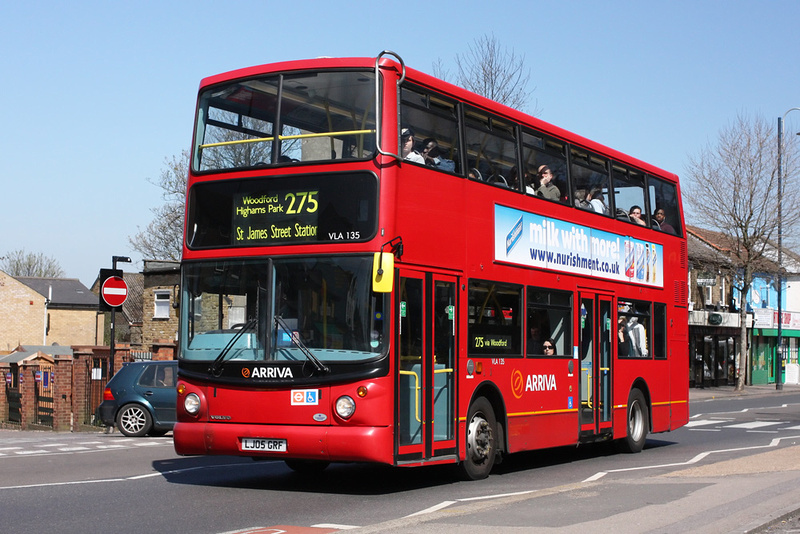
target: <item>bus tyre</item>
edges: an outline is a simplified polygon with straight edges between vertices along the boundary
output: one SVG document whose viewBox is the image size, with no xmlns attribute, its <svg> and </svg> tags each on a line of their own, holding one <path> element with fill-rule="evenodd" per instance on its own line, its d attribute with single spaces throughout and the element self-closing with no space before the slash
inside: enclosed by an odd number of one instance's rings
<svg viewBox="0 0 800 534">
<path fill-rule="evenodd" d="M 631 453 L 637 453 L 641 451 L 645 444 L 649 426 L 648 410 L 644 396 L 639 389 L 633 389 L 629 395 L 627 411 L 627 430 L 626 437 L 622 439 L 620 444 L 623 451 Z"/>
<path fill-rule="evenodd" d="M 303 474 L 318 474 L 325 470 L 330 464 L 330 462 L 322 460 L 291 459 L 290 459 L 286 459 L 285 462 L 288 467 L 294 471 Z"/>
<path fill-rule="evenodd" d="M 467 419 L 466 438 L 466 457 L 460 466 L 463 477 L 467 480 L 477 480 L 487 478 L 494 464 L 497 451 L 496 436 L 496 419 L 492 406 L 486 398 L 480 396 L 470 407 Z"/>
</svg>

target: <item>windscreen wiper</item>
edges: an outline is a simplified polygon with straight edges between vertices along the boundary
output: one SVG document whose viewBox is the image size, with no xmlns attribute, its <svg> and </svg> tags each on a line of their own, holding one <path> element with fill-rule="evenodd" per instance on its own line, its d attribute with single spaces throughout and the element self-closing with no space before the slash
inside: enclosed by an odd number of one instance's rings
<svg viewBox="0 0 800 534">
<path fill-rule="evenodd" d="M 291 329 L 281 316 L 276 315 L 274 318 L 276 325 L 281 327 L 289 336 L 292 341 L 315 367 L 317 371 L 320 371 L 328 374 L 331 370 L 319 360 L 302 341 L 299 337 L 294 335 Z"/>
<path fill-rule="evenodd" d="M 253 328 L 257 324 L 257 320 L 255 317 L 248 320 L 238 332 L 233 336 L 231 338 L 215 359 L 210 368 L 210 372 L 215 376 L 219 376 L 221 373 L 223 363 L 235 344 L 245 332 Z"/>
</svg>

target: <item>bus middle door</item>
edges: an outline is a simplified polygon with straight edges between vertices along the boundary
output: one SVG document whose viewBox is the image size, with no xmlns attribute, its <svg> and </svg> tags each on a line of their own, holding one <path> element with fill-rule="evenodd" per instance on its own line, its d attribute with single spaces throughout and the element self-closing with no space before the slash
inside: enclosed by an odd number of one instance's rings
<svg viewBox="0 0 800 534">
<path fill-rule="evenodd" d="M 612 350 L 615 331 L 613 323 L 612 296 L 591 292 L 581 291 L 578 322 L 580 374 L 580 440 L 592 441 L 595 436 L 612 432 Z"/>
<path fill-rule="evenodd" d="M 400 269 L 399 283 L 395 284 L 396 312 L 396 341 L 397 388 L 396 441 L 398 465 L 416 464 L 455 455 L 455 390 L 457 277 Z"/>
</svg>

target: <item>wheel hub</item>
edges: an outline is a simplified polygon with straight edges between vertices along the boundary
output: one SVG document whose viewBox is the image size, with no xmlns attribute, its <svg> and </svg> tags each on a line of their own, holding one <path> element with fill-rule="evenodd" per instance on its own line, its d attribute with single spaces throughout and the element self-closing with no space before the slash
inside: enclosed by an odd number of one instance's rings
<svg viewBox="0 0 800 534">
<path fill-rule="evenodd" d="M 482 460 L 488 458 L 492 450 L 493 436 L 493 430 L 490 424 L 481 417 L 477 416 L 471 421 L 468 432 L 468 444 L 472 457 L 476 460 Z"/>
</svg>

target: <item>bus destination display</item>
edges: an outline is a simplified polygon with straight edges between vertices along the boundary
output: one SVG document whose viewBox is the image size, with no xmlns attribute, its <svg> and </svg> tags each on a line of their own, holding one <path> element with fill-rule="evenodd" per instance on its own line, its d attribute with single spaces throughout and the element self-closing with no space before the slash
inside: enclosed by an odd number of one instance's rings
<svg viewBox="0 0 800 534">
<path fill-rule="evenodd" d="M 299 191 L 237 194 L 233 196 L 233 236 L 234 244 L 240 245 L 288 242 L 317 241 L 319 232 L 319 190 Z"/>
<path fill-rule="evenodd" d="M 354 172 L 348 173 L 305 174 L 241 180 L 224 180 L 196 184 L 190 189 L 187 228 L 187 245 L 194 249 L 225 247 L 281 246 L 292 244 L 325 243 L 367 241 L 375 235 L 377 223 L 377 178 L 373 173 Z"/>
</svg>

